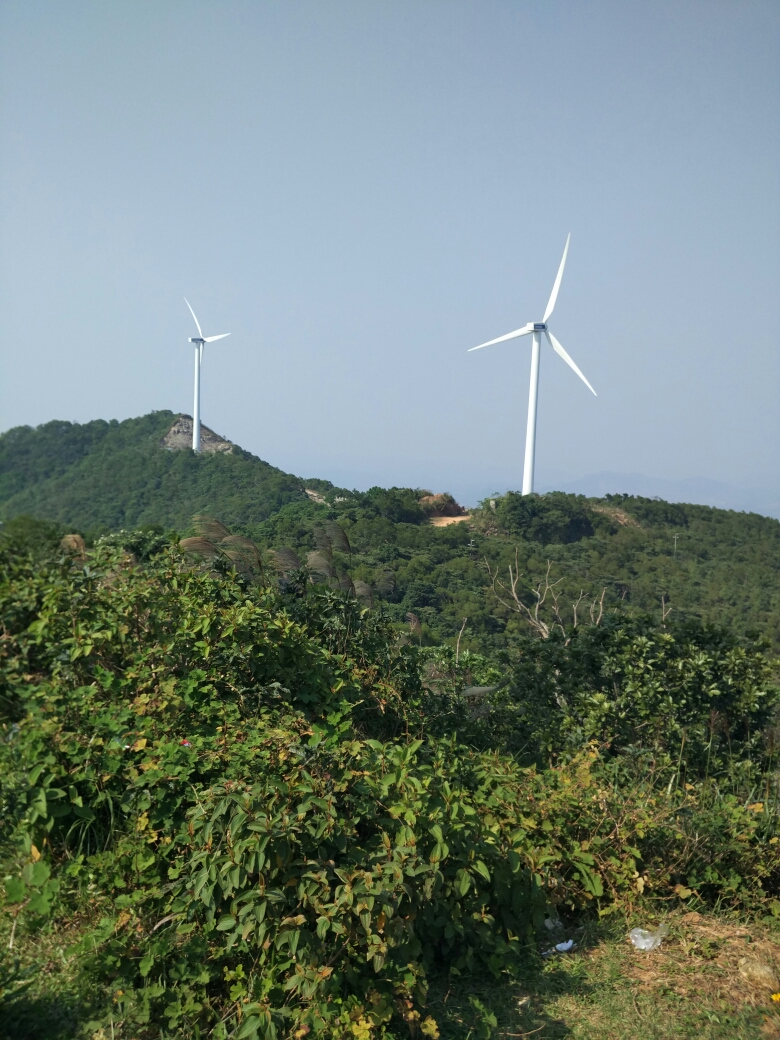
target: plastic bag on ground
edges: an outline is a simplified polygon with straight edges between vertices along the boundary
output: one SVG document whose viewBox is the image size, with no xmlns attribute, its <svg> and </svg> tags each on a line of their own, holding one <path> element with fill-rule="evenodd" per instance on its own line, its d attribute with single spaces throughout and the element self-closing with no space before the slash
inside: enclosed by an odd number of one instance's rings
<svg viewBox="0 0 780 1040">
<path fill-rule="evenodd" d="M 629 936 L 631 941 L 636 948 L 642 950 L 653 950 L 660 946 L 663 939 L 668 933 L 668 926 L 662 924 L 656 931 L 652 932 L 639 928 L 635 928 L 630 931 Z"/>
<path fill-rule="evenodd" d="M 572 938 L 568 940 L 557 944 L 553 947 L 542 952 L 542 956 L 549 956 L 557 952 L 560 953 L 568 952 L 573 949 L 576 944 Z"/>
</svg>

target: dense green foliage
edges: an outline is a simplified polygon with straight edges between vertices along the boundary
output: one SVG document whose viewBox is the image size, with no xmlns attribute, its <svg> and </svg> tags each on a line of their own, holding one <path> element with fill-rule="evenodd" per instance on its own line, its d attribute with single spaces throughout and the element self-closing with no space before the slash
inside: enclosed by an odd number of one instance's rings
<svg viewBox="0 0 780 1040">
<path fill-rule="evenodd" d="M 429 525 L 431 505 L 421 490 L 374 488 L 364 494 L 337 489 L 324 479 L 305 482 L 324 502 L 310 501 L 299 478 L 283 473 L 236 447 L 232 453 L 196 456 L 189 450 L 166 451 L 159 444 L 176 417 L 167 411 L 120 423 L 97 421 L 83 425 L 53 422 L 34 430 L 23 426 L 0 436 L 0 515 L 4 520 L 26 514 L 87 534 L 146 526 L 187 534 L 193 514 L 210 513 L 267 549 L 292 548 L 302 560 L 318 547 L 314 533 L 330 519 L 338 521 L 349 536 L 351 553 L 334 547 L 334 569 L 368 585 L 399 627 L 413 614 L 414 637 L 429 645 L 455 640 L 466 617 L 461 647 L 484 653 L 510 648 L 525 629 L 525 621 L 495 599 L 486 565 L 505 583 L 517 549 L 524 600 L 532 605 L 534 591 L 552 561 L 551 575 L 570 626 L 572 604 L 583 594 L 581 609 L 586 611 L 606 587 L 605 610 L 627 609 L 659 616 L 671 606 L 673 618 L 698 618 L 741 634 L 760 633 L 780 650 L 780 522 L 756 515 L 619 495 L 598 500 L 563 494 L 524 497 L 511 492 L 472 512 L 472 520 L 443 528 Z"/>
<path fill-rule="evenodd" d="M 0 435 L 0 513 L 4 520 L 24 513 L 84 531 L 116 530 L 150 524 L 185 530 L 194 513 L 219 511 L 227 523 L 259 522 L 283 505 L 306 497 L 299 479 L 284 473 L 237 447 L 228 453 L 194 455 L 190 450 L 165 450 L 160 443 L 177 417 L 172 412 L 162 411 L 122 422 L 97 420 L 83 425 L 55 421 L 34 429 L 22 426 Z"/>
<path fill-rule="evenodd" d="M 285 506 L 262 524 L 245 528 L 260 544 L 275 548 L 288 545 L 302 556 L 316 548 L 315 532 L 330 518 L 337 520 L 348 536 L 352 553 L 335 553 L 336 566 L 371 586 L 398 624 L 403 624 L 411 612 L 420 620 L 422 643 L 454 642 L 466 617 L 461 647 L 485 653 L 511 648 L 526 631 L 526 620 L 494 595 L 492 576 L 509 585 L 508 566 L 517 564 L 521 577 L 519 592 L 527 606 L 535 602 L 534 590 L 544 581 L 548 566 L 566 628 L 574 626 L 573 604 L 581 598 L 578 618 L 588 618 L 590 605 L 603 599 L 606 613 L 632 611 L 660 618 L 671 607 L 671 618 L 703 619 L 745 636 L 758 632 L 780 649 L 780 522 L 756 515 L 621 496 L 598 501 L 561 493 L 525 498 L 511 493 L 472 512 L 470 520 L 444 527 L 431 526 L 424 517 L 402 523 L 392 519 L 409 504 L 410 491 L 374 489 L 366 494 L 326 491 L 327 504 L 301 503 Z"/>
<path fill-rule="evenodd" d="M 0 786 L 6 915 L 20 942 L 60 920 L 79 920 L 84 976 L 96 994 L 90 1015 L 116 1037 L 355 1037 L 439 1033 L 425 1006 L 429 978 L 468 972 L 512 973 L 536 951 L 542 917 L 629 907 L 647 897 L 770 908 L 780 893 L 773 727 L 778 698 L 773 665 L 760 646 L 696 624 L 667 627 L 630 613 L 542 638 L 530 626 L 494 659 L 445 647 L 420 648 L 399 637 L 382 605 L 368 610 L 351 594 L 288 572 L 279 586 L 241 578 L 202 551 L 186 556 L 143 531 L 46 561 L 9 543 L 1 555 Z M 397 503 L 377 495 L 351 523 L 369 533 Z M 314 542 L 329 565 L 351 555 L 333 527 Z M 409 530 L 446 534 L 419 524 Z"/>
<path fill-rule="evenodd" d="M 303 483 L 242 451 L 201 456 L 160 447 L 175 416 L 157 412 L 137 421 L 19 428 L 0 437 L 0 855 L 3 866 L 3 944 L 32 946 L 50 930 L 72 928 L 80 975 L 69 1034 L 130 1039 L 207 1037 L 375 1038 L 459 1032 L 426 1008 L 429 981 L 486 972 L 500 978 L 523 970 L 548 940 L 541 920 L 626 911 L 648 899 L 780 914 L 777 746 L 780 703 L 772 646 L 780 646 L 780 524 L 768 518 L 633 497 L 506 494 L 459 519 L 456 502 L 408 487 L 350 492 L 321 481 Z M 0 1000 L 6 1025 L 22 1021 L 31 979 L 6 959 L 0 962 Z M 488 1040 L 491 1016 L 486 1012 L 473 1028 Z M 432 515 L 460 521 L 435 527 Z"/>
</svg>

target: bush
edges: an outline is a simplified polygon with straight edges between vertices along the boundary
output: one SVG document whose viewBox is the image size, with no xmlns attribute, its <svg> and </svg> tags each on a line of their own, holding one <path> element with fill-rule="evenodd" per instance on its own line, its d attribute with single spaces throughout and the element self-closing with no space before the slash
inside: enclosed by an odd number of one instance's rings
<svg viewBox="0 0 780 1040">
<path fill-rule="evenodd" d="M 772 723 L 780 703 L 780 691 L 777 684 L 777 663 L 768 657 L 762 641 L 738 641 L 720 628 L 689 621 L 661 629 L 646 618 L 627 615 L 608 617 L 602 627 L 580 626 L 565 638 L 555 629 L 548 640 L 527 637 L 513 659 L 511 684 L 495 694 L 483 741 L 520 756 L 524 761 L 542 763 L 559 754 L 571 754 L 592 741 L 618 755 L 630 749 L 649 751 L 660 764 L 675 763 L 689 778 L 722 775 L 750 764 L 759 771 L 775 754 Z"/>
<path fill-rule="evenodd" d="M 4 720 L 0 752 L 1 836 L 7 850 L 5 907 L 23 937 L 48 915 L 82 922 L 85 969 L 105 987 L 105 1022 L 137 1038 L 321 1036 L 368 1039 L 417 1031 L 436 1040 L 437 1026 L 424 1009 L 430 973 L 513 972 L 533 951 L 542 914 L 626 908 L 647 894 L 754 907 L 776 895 L 780 868 L 774 807 L 666 766 L 656 766 L 642 720 L 604 757 L 592 745 L 574 749 L 590 732 L 630 725 L 628 705 L 642 692 L 656 742 L 670 722 L 694 730 L 714 681 L 733 680 L 726 707 L 760 725 L 769 702 L 758 661 L 732 647 L 626 630 L 584 633 L 568 646 L 540 642 L 518 663 L 512 699 L 484 718 L 471 718 L 462 701 L 449 717 L 441 709 L 460 700 L 454 683 L 463 668 L 478 681 L 494 679 L 494 667 L 482 658 L 398 646 L 384 619 L 331 589 L 297 587 L 288 595 L 194 568 L 172 548 L 140 566 L 117 547 L 103 544 L 81 560 L 36 567 L 29 558 L 5 560 L 0 598 L 5 637 L 0 646 Z M 520 686 L 535 667 L 539 681 L 527 687 L 526 739 L 537 730 L 568 751 L 553 766 L 523 764 L 485 745 L 502 740 L 501 710 L 520 733 Z M 585 683 L 578 701 L 576 675 L 607 684 L 619 676 L 627 691 L 603 713 Z M 666 710 L 662 687 L 674 677 L 689 701 Z M 419 665 L 438 667 L 439 688 L 422 688 Z M 572 698 L 554 727 L 555 682 Z M 754 747 L 751 738 L 731 735 L 736 755 Z M 555 678 L 566 653 L 578 666 Z"/>
<path fill-rule="evenodd" d="M 516 492 L 510 492 L 496 500 L 495 512 L 490 514 L 503 532 L 511 536 L 518 536 L 527 540 L 547 544 L 568 544 L 593 535 L 594 529 L 583 499 L 577 496 L 560 493 L 553 493 L 546 495 L 522 495 Z"/>
</svg>

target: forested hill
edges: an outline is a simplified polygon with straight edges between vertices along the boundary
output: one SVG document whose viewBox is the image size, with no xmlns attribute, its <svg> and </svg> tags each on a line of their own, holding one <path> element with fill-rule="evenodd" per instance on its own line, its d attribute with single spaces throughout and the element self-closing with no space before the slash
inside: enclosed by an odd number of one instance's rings
<svg viewBox="0 0 780 1040">
<path fill-rule="evenodd" d="M 168 410 L 121 422 L 98 420 L 82 425 L 57 420 L 38 427 L 17 427 L 0 436 L 0 515 L 4 520 L 24 513 L 85 531 L 115 530 L 153 524 L 182 531 L 189 526 L 193 513 L 218 510 L 228 524 L 243 524 L 263 520 L 285 504 L 307 498 L 299 478 L 287 474 L 234 445 L 222 444 L 228 449 L 196 455 L 190 450 L 169 450 L 162 442 L 179 417 Z"/>
<path fill-rule="evenodd" d="M 372 489 L 365 493 L 344 491 L 323 480 L 302 480 L 277 469 L 235 446 L 197 456 L 189 450 L 170 450 L 162 443 L 179 417 L 166 411 L 119 423 L 99 421 L 81 425 L 60 422 L 14 429 L 0 437 L 0 518 L 6 521 L 24 514 L 57 523 L 52 532 L 78 531 L 89 536 L 147 525 L 189 534 L 194 513 L 211 513 L 237 534 L 249 535 L 264 550 L 292 549 L 314 580 L 360 588 L 418 643 L 455 642 L 462 628 L 460 648 L 492 653 L 511 647 L 530 624 L 520 604 L 533 608 L 536 589 L 550 571 L 544 617 L 556 596 L 563 627 L 572 628 L 576 601 L 578 623 L 590 619 L 590 610 L 642 612 L 677 623 L 690 616 L 717 623 L 738 634 L 761 633 L 780 649 L 780 522 L 762 516 L 620 495 L 597 499 L 555 493 L 527 498 L 511 492 L 442 527 L 430 522 L 432 513 L 459 511 L 414 489 Z M 519 568 L 518 602 L 511 596 L 509 565 Z M 346 537 L 326 534 L 334 521 Z M 312 500 L 304 488 L 317 491 L 320 501 Z"/>
</svg>

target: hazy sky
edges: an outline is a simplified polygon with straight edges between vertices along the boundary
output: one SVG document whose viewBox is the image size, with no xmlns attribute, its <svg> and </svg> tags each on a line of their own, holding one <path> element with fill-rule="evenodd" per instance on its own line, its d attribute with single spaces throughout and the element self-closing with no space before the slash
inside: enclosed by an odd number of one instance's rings
<svg viewBox="0 0 780 1040">
<path fill-rule="evenodd" d="M 530 355 L 528 337 L 469 355 L 466 348 L 541 318 L 568 231 L 573 243 L 552 327 L 599 394 L 596 399 L 549 348 L 542 355 L 537 470 L 541 485 L 603 471 L 642 473 L 660 479 L 704 478 L 770 489 L 780 487 L 780 193 L 780 5 L 774 0 L 580 0 L 317 2 L 104 2 L 5 0 L 0 7 L 0 304 L 3 340 L 0 428 L 60 419 L 123 418 L 162 408 L 192 412 L 192 321 L 181 296 L 188 295 L 207 334 L 231 331 L 232 337 L 205 350 L 202 418 L 218 432 L 286 470 L 351 486 L 398 483 L 453 490 L 467 498 L 521 484 Z"/>
</svg>

